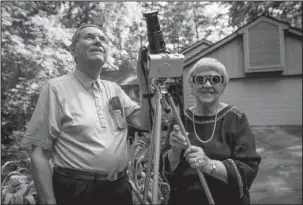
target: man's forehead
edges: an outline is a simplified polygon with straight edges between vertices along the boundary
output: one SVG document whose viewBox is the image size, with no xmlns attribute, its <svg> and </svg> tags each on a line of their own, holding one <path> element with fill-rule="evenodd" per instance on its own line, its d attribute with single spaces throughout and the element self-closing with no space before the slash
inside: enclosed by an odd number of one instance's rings
<svg viewBox="0 0 303 205">
<path fill-rule="evenodd" d="M 84 35 L 89 33 L 94 34 L 96 34 L 104 36 L 104 32 L 98 27 L 94 26 L 87 26 L 83 28 L 79 31 L 80 35 Z"/>
</svg>

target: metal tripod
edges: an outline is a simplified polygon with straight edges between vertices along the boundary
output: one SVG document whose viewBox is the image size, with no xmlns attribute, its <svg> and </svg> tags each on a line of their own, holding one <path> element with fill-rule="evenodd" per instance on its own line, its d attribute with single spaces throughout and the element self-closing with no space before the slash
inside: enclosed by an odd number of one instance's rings
<svg viewBox="0 0 303 205">
<path fill-rule="evenodd" d="M 165 79 L 158 79 L 155 81 L 156 93 L 155 97 L 156 99 L 156 110 L 155 115 L 153 121 L 153 125 L 151 133 L 151 139 L 148 154 L 148 159 L 147 170 L 144 187 L 143 204 L 146 204 L 147 197 L 148 193 L 152 162 L 154 159 L 153 173 L 152 196 L 152 204 L 158 204 L 158 196 L 159 192 L 158 188 L 158 184 L 160 152 L 161 125 L 162 109 L 161 99 L 166 100 L 172 109 L 172 111 L 182 133 L 186 138 L 188 146 L 192 146 L 186 134 L 186 131 L 179 115 L 177 109 L 173 100 L 171 96 L 168 92 L 165 83 Z M 197 168 L 196 170 L 203 188 L 204 188 L 209 204 L 215 204 L 212 196 L 203 174 L 200 169 Z"/>
</svg>

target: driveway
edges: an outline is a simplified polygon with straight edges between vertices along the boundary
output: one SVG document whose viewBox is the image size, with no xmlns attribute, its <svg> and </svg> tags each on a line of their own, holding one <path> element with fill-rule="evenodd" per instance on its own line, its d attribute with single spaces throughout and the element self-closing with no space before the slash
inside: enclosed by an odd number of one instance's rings
<svg viewBox="0 0 303 205">
<path fill-rule="evenodd" d="M 302 204 L 302 131 L 302 127 L 288 127 L 253 127 L 252 129 L 256 139 L 257 151 L 262 157 L 258 174 L 250 190 L 252 204 Z"/>
</svg>

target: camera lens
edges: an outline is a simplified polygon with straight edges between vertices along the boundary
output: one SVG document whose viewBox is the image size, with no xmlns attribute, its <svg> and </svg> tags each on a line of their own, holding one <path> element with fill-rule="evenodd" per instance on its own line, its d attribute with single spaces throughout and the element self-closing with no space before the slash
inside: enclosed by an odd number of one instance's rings
<svg viewBox="0 0 303 205">
<path fill-rule="evenodd" d="M 142 15 L 145 17 L 146 17 L 147 29 L 148 33 L 152 33 L 157 32 L 161 30 L 160 27 L 158 17 L 157 18 L 158 11 L 150 11 L 152 12 L 147 12 Z"/>
<path fill-rule="evenodd" d="M 150 48 L 150 52 L 153 53 L 161 53 L 165 52 L 165 48 L 166 49 L 162 31 L 160 27 L 159 21 L 157 16 L 158 12 L 159 11 L 149 11 L 151 12 L 147 12 L 143 13 L 143 15 L 146 19 L 148 35 L 148 40 Z"/>
</svg>

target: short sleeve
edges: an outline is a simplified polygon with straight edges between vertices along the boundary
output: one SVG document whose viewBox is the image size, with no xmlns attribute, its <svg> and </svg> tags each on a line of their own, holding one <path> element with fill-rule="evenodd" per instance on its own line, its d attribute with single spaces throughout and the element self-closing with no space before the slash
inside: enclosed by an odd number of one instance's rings
<svg viewBox="0 0 303 205">
<path fill-rule="evenodd" d="M 23 145 L 35 145 L 41 147 L 45 149 L 51 150 L 52 148 L 53 141 L 59 136 L 61 127 L 60 128 L 61 123 L 60 122 L 61 108 L 56 95 L 54 91 L 47 83 L 42 89 L 39 96 L 35 109 L 31 118 L 27 126 L 27 131 L 26 129 L 25 135 L 23 139 Z"/>
<path fill-rule="evenodd" d="M 259 168 L 259 164 L 261 160 L 260 155 L 256 151 L 255 138 L 251 131 L 245 113 L 240 113 L 236 127 L 237 131 L 237 136 L 234 144 L 232 158 L 222 161 L 225 166 L 227 171 L 228 183 L 235 192 L 239 198 L 243 197 L 244 193 L 247 193 L 250 188 L 252 183 L 256 176 Z"/>
<path fill-rule="evenodd" d="M 130 98 L 119 85 L 117 85 L 120 99 L 126 115 L 126 117 L 130 116 L 130 115 L 140 109 L 140 107 L 137 103 L 130 99 Z"/>
</svg>

